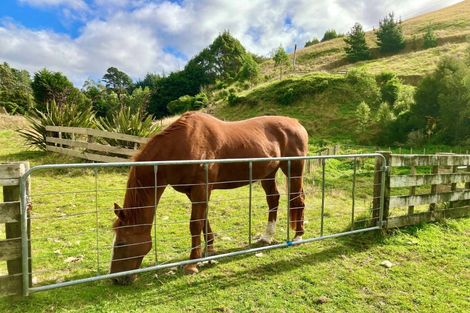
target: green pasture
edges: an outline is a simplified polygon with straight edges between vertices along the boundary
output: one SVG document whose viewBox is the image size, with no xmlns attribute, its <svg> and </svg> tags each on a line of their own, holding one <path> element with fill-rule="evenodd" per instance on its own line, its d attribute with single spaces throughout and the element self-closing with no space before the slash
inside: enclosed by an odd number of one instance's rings
<svg viewBox="0 0 470 313">
<path fill-rule="evenodd" d="M 358 312 L 449 311 L 462 312 L 470 310 L 468 294 L 470 288 L 468 242 L 470 227 L 469 218 L 405 228 L 389 234 L 369 233 L 327 240 L 300 246 L 226 259 L 201 265 L 199 275 L 185 276 L 179 267 L 141 274 L 132 286 L 114 286 L 107 280 L 36 293 L 27 298 L 0 298 L 0 312 L 53 311 L 122 312 Z M 34 172 L 32 178 L 32 234 L 33 282 L 35 286 L 104 274 L 109 270 L 112 240 L 113 202 L 122 203 L 127 177 L 127 169 L 107 169 L 55 170 Z M 145 257 L 143 266 L 172 262 L 187 258 L 190 250 L 189 218 L 190 202 L 185 196 L 167 187 L 157 211 L 155 233 L 157 246 Z M 233 190 L 215 191 L 211 199 L 209 217 L 216 236 L 215 247 L 219 253 L 248 248 L 248 186 Z M 324 235 L 345 231 L 351 228 L 353 160 L 332 159 L 326 163 Z M 34 164 L 81 162 L 56 155 L 27 149 L 15 132 L 3 129 L 0 133 L 0 162 L 27 160 Z M 371 219 L 374 159 L 363 159 L 357 169 L 354 209 L 355 213 L 355 228 L 365 226 Z M 320 164 L 313 162 L 312 168 L 305 176 L 306 207 L 305 216 L 306 238 L 320 236 L 321 180 Z M 253 186 L 252 210 L 253 214 L 252 239 L 255 247 L 256 237 L 263 232 L 267 219 L 267 205 L 262 187 L 258 183 Z M 286 239 L 286 183 L 281 174 L 277 178 L 281 198 L 275 240 L 280 243 Z M 390 260 L 394 265 L 390 269 L 379 266 L 383 260 Z M 6 273 L 5 264 L 0 264 L 0 274 Z M 5 237 L 1 228 L 0 238 Z"/>
</svg>

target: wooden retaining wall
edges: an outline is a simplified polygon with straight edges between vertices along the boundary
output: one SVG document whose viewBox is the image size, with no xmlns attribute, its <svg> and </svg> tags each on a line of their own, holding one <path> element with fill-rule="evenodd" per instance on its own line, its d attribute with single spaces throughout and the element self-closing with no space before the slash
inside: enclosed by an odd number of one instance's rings
<svg viewBox="0 0 470 313">
<path fill-rule="evenodd" d="M 141 145 L 147 143 L 150 138 L 147 138 L 87 128 L 55 126 L 46 126 L 46 130 L 49 134 L 46 138 L 47 146 L 47 150 L 74 157 L 86 159 L 91 161 L 104 162 L 116 162 L 129 161 L 129 159 Z"/>
<path fill-rule="evenodd" d="M 0 273 L 0 296 L 22 294 L 22 264 L 21 241 L 21 223 L 20 194 L 19 179 L 29 168 L 29 162 L 21 162 L 23 163 L 4 164 L 0 164 L 0 186 L 3 190 L 3 200 L 0 204 L 0 227 L 5 226 L 5 231 L 1 230 L 0 245 L 0 262 L 3 262 L 2 266 L 6 264 L 8 274 Z M 29 194 L 29 183 L 27 193 Z"/>
<path fill-rule="evenodd" d="M 470 155 L 443 154 L 429 155 L 410 155 L 392 154 L 388 152 L 382 152 L 386 158 L 389 168 L 385 175 L 385 193 L 384 218 L 387 228 L 393 228 L 439 220 L 445 218 L 470 216 Z M 380 177 L 376 177 L 375 182 L 379 181 Z M 421 205 L 419 212 L 415 209 Z"/>
</svg>

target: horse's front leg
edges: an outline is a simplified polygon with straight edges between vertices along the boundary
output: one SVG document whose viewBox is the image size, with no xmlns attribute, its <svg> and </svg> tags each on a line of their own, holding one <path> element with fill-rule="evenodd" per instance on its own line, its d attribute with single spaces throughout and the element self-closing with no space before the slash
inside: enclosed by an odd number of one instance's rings
<svg viewBox="0 0 470 313">
<path fill-rule="evenodd" d="M 192 202 L 192 207 L 190 225 L 191 240 L 192 244 L 190 255 L 190 260 L 201 258 L 202 254 L 201 243 L 201 233 L 205 227 L 205 220 L 207 207 L 205 186 L 195 186 L 191 189 L 190 198 Z M 197 265 L 196 263 L 192 263 L 184 266 L 185 273 L 192 274 L 198 273 Z M 213 236 L 212 239 L 213 242 Z"/>
</svg>

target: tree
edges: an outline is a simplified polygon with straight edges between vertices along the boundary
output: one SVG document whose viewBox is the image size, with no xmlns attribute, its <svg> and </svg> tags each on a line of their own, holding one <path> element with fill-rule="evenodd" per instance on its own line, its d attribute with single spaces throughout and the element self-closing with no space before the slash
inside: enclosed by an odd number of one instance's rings
<svg viewBox="0 0 470 313">
<path fill-rule="evenodd" d="M 377 42 L 381 52 L 387 53 L 390 52 L 397 52 L 405 47 L 405 42 L 401 26 L 401 21 L 396 21 L 394 17 L 394 13 L 392 12 L 382 20 L 379 23 L 379 28 L 376 32 Z"/>
<path fill-rule="evenodd" d="M 280 46 L 274 51 L 273 55 L 273 59 L 275 64 L 275 67 L 279 67 L 280 73 L 280 80 L 282 77 L 282 70 L 283 66 L 286 66 L 289 62 L 288 55 L 282 46 Z"/>
<path fill-rule="evenodd" d="M 355 117 L 357 125 L 356 131 L 360 134 L 363 134 L 367 129 L 370 124 L 371 120 L 371 111 L 369 106 L 363 100 L 357 107 L 355 113 Z"/>
<path fill-rule="evenodd" d="M 112 91 L 116 93 L 120 102 L 122 101 L 122 95 L 130 93 L 133 85 L 132 80 L 127 74 L 121 71 L 115 67 L 109 67 L 104 75 L 102 79 L 105 84 L 107 89 Z"/>
<path fill-rule="evenodd" d="M 340 37 L 341 36 L 337 34 L 336 30 L 332 29 L 327 29 L 324 34 L 322 40 L 321 38 L 321 42 L 323 42 L 334 39 L 338 37 Z"/>
<path fill-rule="evenodd" d="M 306 42 L 304 46 L 305 47 L 307 47 L 320 43 L 320 42 L 318 38 L 314 38 L 311 40 Z"/>
<path fill-rule="evenodd" d="M 438 42 L 437 43 L 437 38 L 433 31 L 432 27 L 428 26 L 426 30 L 426 32 L 423 37 L 423 45 L 425 49 L 427 49 L 432 48 L 437 46 Z"/>
<path fill-rule="evenodd" d="M 33 99 L 31 85 L 31 80 L 28 72 L 23 70 L 19 70 L 12 68 L 6 63 L 0 65 L 0 106 L 2 106 L 10 113 L 18 113 L 23 114 L 30 110 L 33 106 Z"/>
<path fill-rule="evenodd" d="M 365 32 L 364 32 L 361 24 L 356 23 L 344 39 L 344 40 L 347 45 L 345 48 L 346 55 L 348 60 L 352 62 L 358 62 L 356 61 L 366 60 L 370 58 L 370 52 L 367 44 L 365 38 Z"/>
<path fill-rule="evenodd" d="M 412 121 L 416 128 L 424 130 L 429 135 L 435 133 L 437 142 L 444 142 L 452 144 L 462 142 L 470 137 L 470 70 L 465 62 L 453 57 L 443 57 L 436 70 L 432 73 L 424 77 L 418 86 L 416 91 L 415 98 L 416 103 L 411 109 Z"/>
<path fill-rule="evenodd" d="M 252 59 L 254 58 L 246 58 L 238 74 L 238 80 L 243 81 L 249 81 L 254 82 L 258 79 L 259 75 L 259 67 L 257 63 Z"/>
<path fill-rule="evenodd" d="M 89 105 L 89 100 L 76 88 L 73 85 L 66 76 L 59 72 L 53 72 L 44 68 L 40 71 L 35 73 L 31 86 L 32 88 L 37 107 L 40 111 L 45 111 L 48 103 L 55 101 L 58 107 L 73 103 L 80 107 Z"/>
</svg>

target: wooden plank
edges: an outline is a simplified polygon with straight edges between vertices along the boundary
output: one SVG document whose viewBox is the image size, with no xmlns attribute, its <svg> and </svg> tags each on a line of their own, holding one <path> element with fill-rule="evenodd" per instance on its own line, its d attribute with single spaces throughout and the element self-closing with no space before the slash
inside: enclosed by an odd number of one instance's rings
<svg viewBox="0 0 470 313">
<path fill-rule="evenodd" d="M 61 132 L 78 134 L 87 135 L 87 128 L 72 127 L 58 126 L 46 126 L 46 131 L 55 132 Z"/>
<path fill-rule="evenodd" d="M 63 139 L 52 137 L 46 137 L 46 142 L 51 143 L 66 145 L 73 147 L 77 147 L 86 149 L 91 150 L 110 153 L 119 154 L 127 156 L 133 156 L 136 152 L 136 150 L 112 146 L 86 142 L 84 141 L 80 141 L 67 139 Z"/>
<path fill-rule="evenodd" d="M 63 154 L 74 157 L 86 159 L 91 161 L 106 162 L 124 162 L 129 161 L 129 159 L 114 157 L 100 155 L 83 152 L 78 151 L 70 149 L 51 146 L 47 146 L 46 149 L 49 151 L 55 152 Z"/>
<path fill-rule="evenodd" d="M 21 163 L 11 163 L 9 164 L 0 164 L 0 178 L 3 179 L 19 178 L 21 175 L 22 171 L 22 167 Z"/>
<path fill-rule="evenodd" d="M 19 179 L 17 178 L 0 178 L 0 186 L 18 186 L 19 184 Z"/>
<path fill-rule="evenodd" d="M 10 202 L 0 203 L 0 224 L 20 222 L 21 218 L 20 209 L 20 204 L 19 200 L 14 202 Z"/>
<path fill-rule="evenodd" d="M 470 206 L 466 206 L 462 207 L 443 210 L 439 210 L 416 213 L 412 215 L 401 216 L 395 217 L 390 217 L 387 221 L 386 228 L 394 228 L 412 225 L 414 225 L 425 222 L 431 222 L 440 220 L 446 218 L 451 218 L 466 217 L 470 216 Z"/>
<path fill-rule="evenodd" d="M 88 135 L 93 136 L 101 137 L 105 138 L 114 139 L 133 142 L 142 143 L 147 143 L 149 140 L 149 138 L 142 137 L 125 134 L 109 132 L 95 129 L 88 129 Z"/>
<path fill-rule="evenodd" d="M 427 185 L 449 184 L 456 183 L 461 183 L 470 182 L 470 173 L 442 173 L 437 174 L 410 175 L 394 175 L 390 177 L 390 188 L 409 187 Z"/>
<path fill-rule="evenodd" d="M 470 165 L 470 155 L 396 155 L 392 155 L 390 162 L 390 166 L 400 167 L 404 166 L 408 167 L 415 166 L 466 166 Z"/>
<path fill-rule="evenodd" d="M 0 276 L 0 296 L 5 296 L 21 294 L 22 284 L 22 277 L 21 275 L 17 275 L 13 276 L 7 275 L 9 276 Z"/>
<path fill-rule="evenodd" d="M 470 190 L 464 190 L 466 191 L 461 191 L 441 193 L 433 194 L 419 195 L 397 196 L 390 196 L 389 208 L 405 207 L 413 205 L 417 205 L 435 203 L 453 201 L 465 200 L 470 199 Z"/>
<path fill-rule="evenodd" d="M 15 260 L 20 258 L 21 256 L 21 238 L 15 238 L 17 239 L 12 239 L 4 240 L 0 241 L 0 261 L 9 260 Z"/>
</svg>

